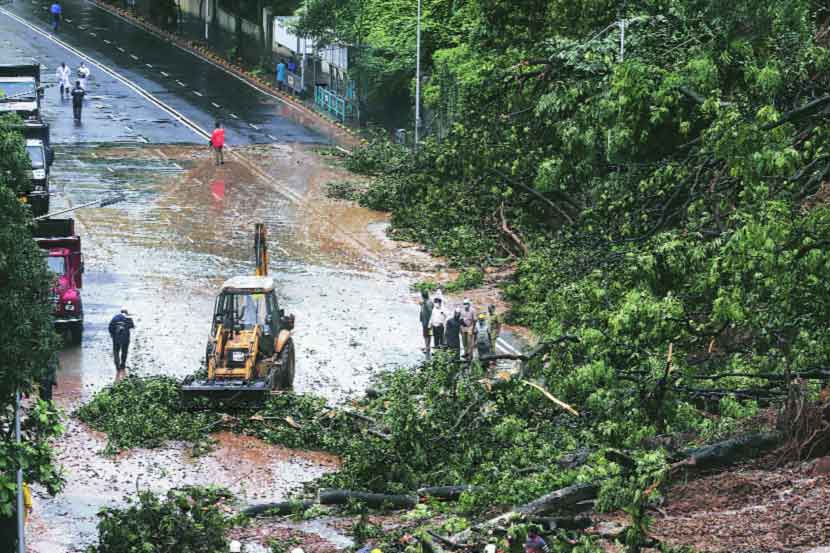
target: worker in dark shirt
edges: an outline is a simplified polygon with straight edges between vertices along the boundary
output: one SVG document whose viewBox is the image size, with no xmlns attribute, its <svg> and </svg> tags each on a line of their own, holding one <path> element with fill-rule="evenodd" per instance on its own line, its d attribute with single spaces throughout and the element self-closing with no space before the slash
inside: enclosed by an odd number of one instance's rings
<svg viewBox="0 0 830 553">
<path fill-rule="evenodd" d="M 75 120 L 80 122 L 81 118 L 81 114 L 83 105 L 83 100 L 85 92 L 81 84 L 80 80 L 77 80 L 75 86 L 71 91 L 73 110 Z"/>
<path fill-rule="evenodd" d="M 113 342 L 113 355 L 117 373 L 116 381 L 126 376 L 126 360 L 128 352 L 130 340 L 130 330 L 136 327 L 126 308 L 122 308 L 120 313 L 116 314 L 112 319 L 109 325 L 109 332 Z"/>
<path fill-rule="evenodd" d="M 462 325 L 461 312 L 460 308 L 455 308 L 453 317 L 448 320 L 446 324 L 445 335 L 445 339 L 448 350 L 452 353 L 454 361 L 460 361 L 461 345 L 461 329 Z"/>
</svg>

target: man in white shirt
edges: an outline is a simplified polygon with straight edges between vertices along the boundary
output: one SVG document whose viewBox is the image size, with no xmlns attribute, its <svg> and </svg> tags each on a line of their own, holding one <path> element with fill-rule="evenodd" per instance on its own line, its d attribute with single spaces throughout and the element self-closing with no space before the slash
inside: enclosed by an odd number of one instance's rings
<svg viewBox="0 0 830 553">
<path fill-rule="evenodd" d="M 56 76 L 58 81 L 59 81 L 61 98 L 63 98 L 65 94 L 70 95 L 72 87 L 70 81 L 71 72 L 69 68 L 65 63 L 61 63 L 56 72 Z"/>
<path fill-rule="evenodd" d="M 84 65 L 86 64 L 82 61 L 77 69 L 78 79 L 80 81 L 80 85 L 86 92 L 87 88 L 87 80 L 90 74 L 90 69 Z"/>
</svg>

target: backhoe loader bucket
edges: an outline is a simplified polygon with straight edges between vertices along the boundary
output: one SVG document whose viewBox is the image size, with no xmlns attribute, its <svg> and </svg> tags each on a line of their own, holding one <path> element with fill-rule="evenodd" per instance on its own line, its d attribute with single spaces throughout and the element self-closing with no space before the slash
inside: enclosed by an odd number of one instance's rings
<svg viewBox="0 0 830 553">
<path fill-rule="evenodd" d="M 236 407 L 258 407 L 265 403 L 270 395 L 271 391 L 266 381 L 255 381 L 244 384 L 240 382 L 233 381 L 229 382 L 191 381 L 185 381 L 180 388 L 181 399 L 187 406 L 191 407 L 224 405 Z"/>
</svg>

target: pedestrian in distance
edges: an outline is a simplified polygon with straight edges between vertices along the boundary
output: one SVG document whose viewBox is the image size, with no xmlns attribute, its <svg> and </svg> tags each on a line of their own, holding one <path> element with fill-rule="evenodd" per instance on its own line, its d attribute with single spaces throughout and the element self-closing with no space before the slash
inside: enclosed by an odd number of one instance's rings
<svg viewBox="0 0 830 553">
<path fill-rule="evenodd" d="M 62 99 L 64 94 L 69 95 L 71 91 L 71 87 L 70 80 L 71 72 L 69 68 L 63 61 L 56 71 L 56 77 L 59 83 L 59 88 Z"/>
<path fill-rule="evenodd" d="M 284 90 L 285 85 L 286 81 L 286 72 L 287 66 L 281 59 L 276 66 L 276 76 L 277 86 L 280 91 Z"/>
<path fill-rule="evenodd" d="M 50 11 L 52 18 L 52 22 L 53 32 L 57 32 L 59 29 L 59 25 L 62 18 L 62 8 L 59 2 L 55 2 L 50 6 Z"/>
<path fill-rule="evenodd" d="M 453 315 L 446 323 L 445 334 L 445 339 L 448 350 L 452 353 L 452 357 L 454 361 L 459 361 L 461 354 L 461 325 L 462 321 L 460 308 L 455 308 Z"/>
<path fill-rule="evenodd" d="M 75 87 L 71 91 L 74 119 L 79 122 L 81 121 L 83 103 L 83 99 L 85 95 L 85 92 L 81 85 L 80 81 L 76 81 Z"/>
<path fill-rule="evenodd" d="M 89 68 L 85 64 L 82 60 L 77 70 L 78 79 L 82 88 L 86 91 L 87 89 L 87 79 L 89 78 L 90 72 Z"/>
<path fill-rule="evenodd" d="M 120 380 L 126 376 L 126 361 L 130 343 L 130 330 L 135 328 L 133 319 L 129 317 L 128 311 L 124 306 L 121 311 L 112 318 L 109 325 L 109 331 L 113 344 L 113 356 L 116 369 L 116 381 Z"/>
<path fill-rule="evenodd" d="M 225 139 L 225 132 L 220 121 L 215 121 L 215 128 L 211 136 L 209 143 L 214 152 L 215 164 L 216 166 L 224 164 L 223 154 L 223 150 Z"/>
<path fill-rule="evenodd" d="M 488 306 L 488 322 L 490 329 L 491 350 L 494 354 L 497 350 L 496 343 L 500 335 L 503 319 L 501 315 L 496 314 L 496 307 L 492 304 Z"/>
<path fill-rule="evenodd" d="M 434 346 L 436 349 L 444 346 L 444 332 L 446 323 L 448 317 L 441 298 L 435 297 L 433 301 L 433 307 L 430 320 L 430 327 L 432 331 Z"/>
<path fill-rule="evenodd" d="M 462 325 L 462 331 L 464 350 L 464 355 L 467 360 L 472 360 L 474 347 L 474 336 L 476 320 L 476 311 L 473 307 L 470 299 L 466 298 L 463 301 L 463 306 L 461 311 Z"/>
<path fill-rule="evenodd" d="M 479 359 L 492 354 L 491 347 L 490 329 L 487 320 L 486 315 L 483 313 L 478 316 L 474 332 L 476 347 Z"/>
<path fill-rule="evenodd" d="M 430 321 L 433 308 L 433 302 L 429 299 L 429 295 L 426 290 L 422 290 L 421 293 L 422 300 L 420 310 L 420 320 L 422 328 L 422 333 L 424 341 L 424 352 L 428 359 L 430 355 L 430 344 L 431 340 L 430 327 Z"/>
</svg>

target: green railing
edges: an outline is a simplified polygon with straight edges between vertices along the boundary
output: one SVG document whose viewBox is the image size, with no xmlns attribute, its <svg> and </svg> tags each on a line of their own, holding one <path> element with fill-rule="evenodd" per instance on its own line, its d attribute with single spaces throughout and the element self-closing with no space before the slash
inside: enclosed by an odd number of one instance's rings
<svg viewBox="0 0 830 553">
<path fill-rule="evenodd" d="M 353 108 L 350 102 L 345 98 L 335 93 L 324 87 L 315 86 L 315 103 L 318 108 L 333 116 L 342 122 L 344 122 L 353 115 Z"/>
</svg>

